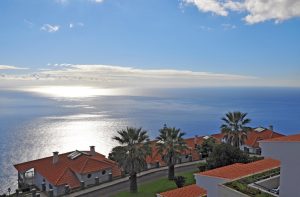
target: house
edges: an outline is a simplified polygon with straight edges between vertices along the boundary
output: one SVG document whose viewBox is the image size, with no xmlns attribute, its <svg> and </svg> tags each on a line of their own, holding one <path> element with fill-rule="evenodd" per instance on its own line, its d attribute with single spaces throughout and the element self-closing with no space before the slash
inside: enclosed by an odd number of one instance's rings
<svg viewBox="0 0 300 197">
<path fill-rule="evenodd" d="M 300 163 L 300 134 L 295 134 L 297 135 L 293 135 L 276 138 L 271 139 L 263 140 L 259 142 L 260 146 L 262 149 L 262 155 L 266 157 L 271 157 L 280 160 L 281 164 L 280 175 L 280 187 L 279 196 L 282 197 L 296 196 L 300 196 L 300 189 L 299 185 L 300 181 L 300 167 L 299 169 Z"/>
<path fill-rule="evenodd" d="M 263 140 L 275 138 L 284 136 L 284 135 L 274 131 L 272 126 L 271 125 L 269 129 L 262 127 L 254 128 L 247 132 L 247 137 L 244 143 L 240 147 L 241 150 L 248 153 L 260 155 L 261 153 L 261 149 L 258 142 L 261 140 Z M 217 133 L 219 134 L 212 134 L 211 137 L 213 137 L 216 141 L 218 143 L 222 143 L 222 142 L 226 143 L 225 134 L 221 133 Z"/>
<path fill-rule="evenodd" d="M 182 152 L 182 154 L 179 159 L 178 162 L 178 163 L 182 163 L 192 161 L 196 161 L 201 159 L 201 156 L 197 150 L 197 147 L 203 143 L 204 139 L 204 137 L 195 136 L 195 137 L 184 139 L 184 140 L 187 145 L 188 149 Z M 147 169 L 156 168 L 162 166 L 166 166 L 166 164 L 161 156 L 158 152 L 158 150 L 156 146 L 157 140 L 155 140 L 150 142 L 150 145 L 152 149 L 152 153 L 151 155 L 146 157 Z"/>
<path fill-rule="evenodd" d="M 180 188 L 172 190 L 157 194 L 157 197 L 199 197 L 206 196 L 206 190 L 200 187 L 195 184 L 194 184 Z"/>
<path fill-rule="evenodd" d="M 121 176 L 121 170 L 115 162 L 108 159 L 103 155 L 96 152 L 94 146 L 90 146 L 90 151 L 80 151 L 76 150 L 72 152 L 61 154 L 57 152 L 53 152 L 53 156 L 31 161 L 14 165 L 18 172 L 18 184 L 20 189 L 22 189 L 30 186 L 34 186 L 38 188 L 42 191 L 49 192 L 50 195 L 57 196 L 65 194 L 72 190 L 82 187 L 93 185 L 108 181 L 115 177 Z"/>
<path fill-rule="evenodd" d="M 240 149 L 243 151 L 248 153 L 260 155 L 261 153 L 261 149 L 258 142 L 261 140 L 264 140 L 271 139 L 284 136 L 285 135 L 276 132 L 270 129 L 260 127 L 252 130 L 247 134 L 247 138 L 244 144 L 240 146 Z"/>
<path fill-rule="evenodd" d="M 228 182 L 255 174 L 261 173 L 273 169 L 280 167 L 280 161 L 269 158 L 245 164 L 241 163 L 237 163 L 230 165 L 210 170 L 195 174 L 196 183 L 199 187 L 203 187 L 207 192 L 207 197 L 215 197 L 224 196 L 222 193 L 223 191 L 221 186 L 225 183 Z"/>
</svg>

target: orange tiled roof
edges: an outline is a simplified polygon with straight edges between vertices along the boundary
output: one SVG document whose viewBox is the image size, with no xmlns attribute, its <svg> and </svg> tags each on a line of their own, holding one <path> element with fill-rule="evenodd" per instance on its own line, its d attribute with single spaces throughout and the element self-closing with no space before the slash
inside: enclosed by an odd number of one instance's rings
<svg viewBox="0 0 300 197">
<path fill-rule="evenodd" d="M 199 160 L 200 158 L 200 157 L 197 151 L 196 152 L 195 144 L 200 145 L 203 143 L 204 139 L 203 137 L 192 137 L 194 138 L 190 138 L 184 139 L 184 140 L 187 145 L 189 150 L 183 152 L 182 154 L 189 154 L 191 153 L 193 160 Z M 162 158 L 158 153 L 158 151 L 156 145 L 157 140 L 155 140 L 150 142 L 150 145 L 152 149 L 152 153 L 151 155 L 146 157 L 146 163 L 154 163 L 159 162 L 161 166 L 162 165 L 165 165 L 165 163 Z"/>
<path fill-rule="evenodd" d="M 223 139 L 225 134 L 223 133 L 218 133 L 217 134 L 213 134 L 210 136 L 214 138 L 218 141 L 216 142 L 222 142 L 222 138 Z"/>
<path fill-rule="evenodd" d="M 192 185 L 191 185 L 176 189 L 161 193 L 160 194 L 161 197 L 200 197 L 206 195 L 206 190 L 200 187 L 195 184 L 194 184 Z"/>
<path fill-rule="evenodd" d="M 239 163 L 234 164 L 210 170 L 199 173 L 199 175 L 204 176 L 216 177 L 220 178 L 229 179 L 231 180 L 243 177 L 262 172 L 275 168 L 279 167 L 280 165 L 280 161 L 268 158 L 269 159 L 265 159 L 245 164 Z"/>
<path fill-rule="evenodd" d="M 72 152 L 65 153 L 58 156 L 59 158 L 57 163 L 53 164 L 53 156 L 31 161 L 14 165 L 16 169 L 20 172 L 24 172 L 32 168 L 33 168 L 46 179 L 52 184 L 56 186 L 67 184 L 72 188 L 80 187 L 79 181 L 76 176 L 75 173 L 85 174 L 94 172 L 108 169 L 112 169 L 112 173 L 113 177 L 121 176 L 121 171 L 116 162 L 106 159 L 104 155 L 97 153 L 91 156 L 89 151 L 81 151 L 87 154 L 83 154 L 77 158 L 72 160 L 67 156 Z"/>
<path fill-rule="evenodd" d="M 260 132 L 253 130 L 249 132 L 248 131 L 246 142 L 245 140 L 245 145 L 247 145 L 251 147 L 258 148 L 259 146 L 259 145 L 258 141 L 262 140 L 271 139 L 284 136 L 283 134 L 278 133 L 271 130 L 266 129 Z"/>
<path fill-rule="evenodd" d="M 280 137 L 271 139 L 263 140 L 263 142 L 300 142 L 300 134 L 294 134 L 296 135 L 292 135 Z"/>
</svg>

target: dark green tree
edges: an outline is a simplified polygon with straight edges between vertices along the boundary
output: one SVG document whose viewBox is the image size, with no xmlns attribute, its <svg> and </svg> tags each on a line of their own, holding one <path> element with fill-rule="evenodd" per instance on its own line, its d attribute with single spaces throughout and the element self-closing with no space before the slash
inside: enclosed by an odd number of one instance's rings
<svg viewBox="0 0 300 197">
<path fill-rule="evenodd" d="M 151 154 L 151 149 L 149 143 L 149 138 L 146 131 L 141 128 L 137 128 L 127 127 L 127 129 L 125 130 L 118 131 L 118 136 L 113 137 L 113 139 L 119 142 L 121 146 L 114 147 L 110 154 L 110 158 L 114 160 L 129 174 L 130 186 L 130 192 L 137 192 L 137 173 L 145 169 L 146 165 L 146 156 Z"/>
<path fill-rule="evenodd" d="M 196 150 L 200 153 L 201 153 L 202 157 L 204 158 L 208 157 L 211 152 L 212 152 L 214 147 L 216 144 L 216 140 L 213 138 L 211 137 L 207 139 L 204 139 L 203 143 L 199 146 L 198 146 Z"/>
<path fill-rule="evenodd" d="M 157 137 L 157 141 L 156 145 L 158 150 L 158 154 L 160 154 L 168 166 L 168 178 L 169 180 L 173 180 L 175 175 L 175 171 L 174 167 L 178 160 L 184 150 L 187 150 L 187 146 L 185 142 L 184 141 L 183 137 L 185 133 L 180 131 L 180 129 L 172 128 L 165 125 L 164 126 L 163 128 L 159 130 L 159 136 Z"/>
<path fill-rule="evenodd" d="M 250 161 L 251 161 L 250 157 L 245 153 L 240 150 L 239 148 L 232 146 L 229 144 L 222 143 L 215 146 L 212 152 L 208 158 L 207 161 L 207 167 L 208 169 L 212 169 L 228 165 L 236 163 L 246 163 Z"/>
<path fill-rule="evenodd" d="M 228 112 L 222 119 L 224 123 L 220 126 L 222 133 L 226 134 L 224 136 L 224 137 L 227 143 L 228 143 L 236 147 L 240 147 L 240 145 L 244 144 L 245 141 L 247 137 L 247 133 L 250 129 L 250 127 L 245 126 L 252 121 L 251 120 L 247 118 L 246 119 L 247 113 L 237 112 Z"/>
</svg>

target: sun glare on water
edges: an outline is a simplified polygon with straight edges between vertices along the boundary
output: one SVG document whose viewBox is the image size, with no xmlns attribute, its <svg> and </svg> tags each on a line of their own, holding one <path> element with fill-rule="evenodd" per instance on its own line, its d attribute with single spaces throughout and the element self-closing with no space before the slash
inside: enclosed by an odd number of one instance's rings
<svg viewBox="0 0 300 197">
<path fill-rule="evenodd" d="M 41 86 L 37 87 L 34 87 L 29 89 L 29 91 L 42 94 L 49 96 L 67 98 L 81 98 L 99 96 L 112 95 L 116 95 L 117 93 L 115 89 L 110 89 L 98 88 L 86 86 Z"/>
</svg>

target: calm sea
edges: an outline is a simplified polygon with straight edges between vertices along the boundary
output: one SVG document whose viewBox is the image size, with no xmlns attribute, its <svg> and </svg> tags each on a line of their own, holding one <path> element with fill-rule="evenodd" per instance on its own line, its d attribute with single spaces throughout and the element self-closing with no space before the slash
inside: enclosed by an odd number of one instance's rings
<svg viewBox="0 0 300 197">
<path fill-rule="evenodd" d="M 159 129 L 165 123 L 170 126 L 175 126 L 186 132 L 186 136 L 205 135 L 218 132 L 221 123 L 220 119 L 226 112 L 236 110 L 247 112 L 252 121 L 250 125 L 254 127 L 261 126 L 267 127 L 272 124 L 275 130 L 287 134 L 295 133 L 300 131 L 300 89 L 287 88 L 202 88 L 200 89 L 180 89 L 154 90 L 147 93 L 148 96 L 103 96 L 73 99 L 67 98 L 51 97 L 25 92 L 0 90 L 0 194 L 6 192 L 9 187 L 16 190 L 17 182 L 17 173 L 13 166 L 13 164 L 51 155 L 53 151 L 65 152 L 77 149 L 82 150 L 88 150 L 90 145 L 95 145 L 97 151 L 107 155 L 112 147 L 116 145 L 111 139 L 117 131 L 127 126 L 142 127 L 149 131 L 150 138 L 155 138 Z"/>
</svg>

